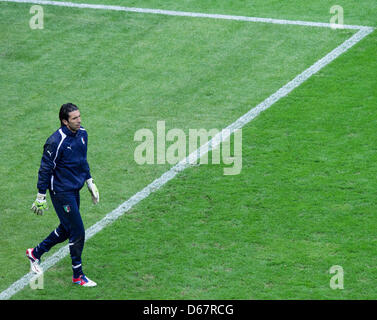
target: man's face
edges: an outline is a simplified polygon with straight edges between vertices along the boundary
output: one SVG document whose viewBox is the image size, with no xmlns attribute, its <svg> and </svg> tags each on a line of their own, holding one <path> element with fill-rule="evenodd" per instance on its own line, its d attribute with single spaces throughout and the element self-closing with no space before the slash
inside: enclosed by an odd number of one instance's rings
<svg viewBox="0 0 377 320">
<path fill-rule="evenodd" d="M 79 130 L 81 125 L 81 120 L 80 111 L 78 110 L 77 110 L 69 112 L 68 122 L 67 120 L 63 120 L 63 123 L 73 132 L 75 132 Z"/>
</svg>

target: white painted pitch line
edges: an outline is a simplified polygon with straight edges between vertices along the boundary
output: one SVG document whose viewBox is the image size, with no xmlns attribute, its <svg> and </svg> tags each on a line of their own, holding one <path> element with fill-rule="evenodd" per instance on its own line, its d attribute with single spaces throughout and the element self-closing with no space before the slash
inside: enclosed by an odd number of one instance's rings
<svg viewBox="0 0 377 320">
<path fill-rule="evenodd" d="M 314 27 L 332 28 L 334 25 L 327 23 L 318 22 L 300 21 L 276 19 L 255 17 L 241 16 L 218 14 L 211 14 L 192 12 L 177 11 L 156 9 L 140 8 L 129 7 L 110 5 L 90 4 L 59 1 L 29 0 L 0 0 L 1 2 L 24 3 L 44 5 L 49 5 L 65 7 L 89 9 L 109 10 L 116 11 L 121 11 L 139 13 L 144 13 L 177 16 L 204 18 L 228 20 L 244 21 L 249 22 L 256 22 L 287 25 L 294 25 Z M 359 30 L 365 28 L 371 28 L 367 26 L 347 25 L 342 25 L 336 28 L 344 29 Z"/>
<path fill-rule="evenodd" d="M 107 226 L 111 224 L 134 206 L 154 192 L 158 190 L 178 174 L 194 164 L 204 155 L 216 147 L 230 136 L 235 131 L 240 129 L 255 118 L 262 112 L 287 95 L 303 83 L 312 76 L 352 47 L 368 35 L 373 32 L 374 28 L 368 27 L 362 27 L 358 32 L 314 64 L 285 85 L 261 103 L 252 109 L 219 133 L 209 141 L 151 183 L 122 204 L 88 229 L 86 231 L 86 241 L 92 237 Z M 8 287 L 7 289 L 0 293 L 0 300 L 7 300 L 26 286 L 34 276 L 32 273 L 28 273 Z M 69 254 L 69 246 L 67 245 L 58 250 L 55 254 L 45 260 L 41 265 L 44 271 L 46 271 Z M 27 2 L 22 0 L 17 0 L 17 2 Z"/>
</svg>

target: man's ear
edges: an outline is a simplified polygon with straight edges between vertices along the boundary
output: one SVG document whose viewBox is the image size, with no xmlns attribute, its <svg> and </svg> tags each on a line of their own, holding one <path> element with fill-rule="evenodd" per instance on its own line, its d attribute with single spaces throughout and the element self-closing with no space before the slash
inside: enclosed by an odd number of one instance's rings
<svg viewBox="0 0 377 320">
<path fill-rule="evenodd" d="M 68 125 L 68 121 L 64 119 L 62 119 L 62 123 L 66 126 Z"/>
</svg>

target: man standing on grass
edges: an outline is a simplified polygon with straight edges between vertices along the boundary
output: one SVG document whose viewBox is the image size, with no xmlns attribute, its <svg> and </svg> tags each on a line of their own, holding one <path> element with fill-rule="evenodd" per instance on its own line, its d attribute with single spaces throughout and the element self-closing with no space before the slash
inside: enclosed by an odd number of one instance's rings
<svg viewBox="0 0 377 320">
<path fill-rule="evenodd" d="M 47 139 L 45 144 L 39 172 L 37 185 L 38 191 L 37 198 L 34 202 L 31 209 L 38 215 L 43 215 L 44 210 L 48 210 L 46 199 L 46 191 L 49 190 L 51 200 L 60 221 L 60 225 L 37 246 L 26 250 L 26 255 L 30 261 L 31 271 L 38 274 L 43 272 L 39 264 L 42 254 L 50 250 L 55 245 L 69 239 L 69 247 L 72 264 L 73 275 L 72 282 L 87 287 L 97 286 L 95 282 L 86 277 L 82 269 L 81 255 L 83 250 L 85 239 L 85 231 L 79 209 L 80 205 L 80 197 L 79 192 L 85 182 L 92 196 L 93 203 L 97 204 L 99 200 L 99 194 L 91 176 L 87 158 L 88 133 L 81 125 L 80 111 L 77 106 L 70 102 L 61 106 L 59 114 L 61 127 Z"/>
</svg>

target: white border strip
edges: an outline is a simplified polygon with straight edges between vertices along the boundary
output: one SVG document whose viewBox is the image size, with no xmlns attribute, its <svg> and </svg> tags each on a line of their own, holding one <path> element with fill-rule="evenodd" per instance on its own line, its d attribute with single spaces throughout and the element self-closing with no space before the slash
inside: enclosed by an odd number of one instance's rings
<svg viewBox="0 0 377 320">
<path fill-rule="evenodd" d="M 134 206 L 154 192 L 158 190 L 168 182 L 173 179 L 176 175 L 197 162 L 200 158 L 208 152 L 216 147 L 236 130 L 240 129 L 255 118 L 262 112 L 287 95 L 303 83 L 312 76 L 352 47 L 368 35 L 373 32 L 374 28 L 368 27 L 361 27 L 359 31 L 343 43 L 285 85 L 261 103 L 242 116 L 209 141 L 162 175 L 122 204 L 88 229 L 86 231 L 86 240 L 88 240 L 107 226 L 111 224 Z M 0 293 L 0 300 L 5 300 L 9 299 L 15 294 L 24 288 L 33 278 L 34 274 L 28 273 L 8 287 L 7 289 Z M 45 260 L 41 265 L 44 271 L 46 271 L 69 254 L 69 244 L 60 249 L 50 257 Z M 0 0 L 1 1 L 45 4 L 47 1 Z"/>
<path fill-rule="evenodd" d="M 0 2 L 25 3 L 33 4 L 48 5 L 76 8 L 121 11 L 139 13 L 144 13 L 177 16 L 205 18 L 251 22 L 257 22 L 286 25 L 294 25 L 314 27 L 334 28 L 334 24 L 327 23 L 303 21 L 286 20 L 254 17 L 240 16 L 217 14 L 212 14 L 189 12 L 166 10 L 142 8 L 138 8 L 109 5 L 102 5 L 56 1 L 30 0 L 0 0 Z M 360 30 L 364 28 L 371 28 L 367 26 L 347 25 L 336 25 L 336 28 L 343 29 Z"/>
</svg>

